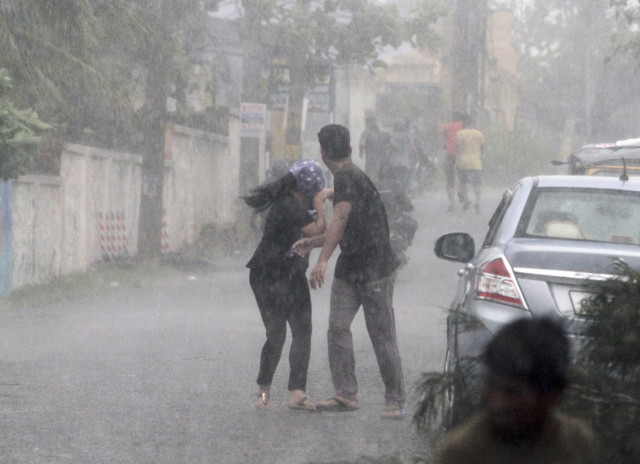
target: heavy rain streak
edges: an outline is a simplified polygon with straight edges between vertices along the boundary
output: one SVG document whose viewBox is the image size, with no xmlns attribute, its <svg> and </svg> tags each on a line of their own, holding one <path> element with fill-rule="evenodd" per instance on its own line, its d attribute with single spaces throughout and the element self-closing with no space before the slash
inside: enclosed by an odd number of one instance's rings
<svg viewBox="0 0 640 464">
<path fill-rule="evenodd" d="M 0 463 L 412 464 L 417 463 L 639 463 L 640 453 L 640 4 L 631 0 L 0 0 L 0 426 Z"/>
</svg>

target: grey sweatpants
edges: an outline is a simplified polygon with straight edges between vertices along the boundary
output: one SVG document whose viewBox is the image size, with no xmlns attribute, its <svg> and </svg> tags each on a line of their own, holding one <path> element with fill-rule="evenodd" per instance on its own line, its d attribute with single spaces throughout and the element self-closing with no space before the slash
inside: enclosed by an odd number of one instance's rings
<svg viewBox="0 0 640 464">
<path fill-rule="evenodd" d="M 350 326 L 359 308 L 363 307 L 366 325 L 375 353 L 383 382 L 385 386 L 385 399 L 398 401 L 402 404 L 405 399 L 404 385 L 401 362 L 396 338 L 394 310 L 392 304 L 395 279 L 395 273 L 380 280 L 361 284 L 348 282 L 335 277 L 331 292 L 328 337 L 329 362 L 336 395 L 356 401 L 358 389 L 355 373 L 355 362 L 353 341 Z"/>
</svg>

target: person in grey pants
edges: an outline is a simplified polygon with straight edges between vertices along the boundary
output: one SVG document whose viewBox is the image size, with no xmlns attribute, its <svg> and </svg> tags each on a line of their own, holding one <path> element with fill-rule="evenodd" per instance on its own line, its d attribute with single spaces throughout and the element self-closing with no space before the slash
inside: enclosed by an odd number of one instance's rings
<svg viewBox="0 0 640 464">
<path fill-rule="evenodd" d="M 378 191 L 368 176 L 352 162 L 349 130 L 342 126 L 333 124 L 322 128 L 318 136 L 321 148 L 322 159 L 334 176 L 334 215 L 326 233 L 316 237 L 303 239 L 294 244 L 294 251 L 305 257 L 315 246 L 323 246 L 318 261 L 309 278 L 312 289 L 323 287 L 328 260 L 339 243 L 341 252 L 336 264 L 334 281 L 331 293 L 328 337 L 329 363 L 336 396 L 316 404 L 318 409 L 330 411 L 348 411 L 358 409 L 358 387 L 355 372 L 354 348 L 350 326 L 358 310 L 362 305 L 368 332 L 372 342 L 385 388 L 385 407 L 381 417 L 388 419 L 401 419 L 404 415 L 403 405 L 405 398 L 403 375 L 396 337 L 394 309 L 392 305 L 395 275 L 399 262 L 391 247 L 388 223 L 385 210 Z"/>
</svg>

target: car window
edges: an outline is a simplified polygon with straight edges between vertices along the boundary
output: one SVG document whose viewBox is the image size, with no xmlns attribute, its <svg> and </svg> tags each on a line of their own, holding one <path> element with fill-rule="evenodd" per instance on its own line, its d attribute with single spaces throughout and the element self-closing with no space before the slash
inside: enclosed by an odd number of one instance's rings
<svg viewBox="0 0 640 464">
<path fill-rule="evenodd" d="M 489 223 L 489 230 L 485 239 L 483 243 L 483 247 L 487 247 L 491 245 L 495 237 L 495 235 L 513 198 L 514 194 L 511 190 L 508 190 L 504 193 L 502 201 L 494 213 Z"/>
<path fill-rule="evenodd" d="M 630 244 L 640 244 L 640 194 L 636 192 L 590 189 L 546 188 L 540 188 L 531 196 L 520 223 L 516 236 L 593 241 Z"/>
</svg>

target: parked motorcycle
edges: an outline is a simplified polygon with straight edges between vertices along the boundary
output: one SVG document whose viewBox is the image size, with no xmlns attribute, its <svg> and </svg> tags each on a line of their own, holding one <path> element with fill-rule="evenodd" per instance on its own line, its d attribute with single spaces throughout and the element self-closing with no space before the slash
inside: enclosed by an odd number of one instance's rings
<svg viewBox="0 0 640 464">
<path fill-rule="evenodd" d="M 433 186 L 433 182 L 437 169 L 437 158 L 434 158 L 425 154 L 426 155 L 421 156 L 416 164 L 414 171 L 414 176 L 412 188 L 412 196 L 417 197 L 430 190 Z"/>
<path fill-rule="evenodd" d="M 380 195 L 386 210 L 390 233 L 391 245 L 403 268 L 409 260 L 406 254 L 407 249 L 412 243 L 419 224 L 409 213 L 413 211 L 413 206 L 407 190 L 404 186 L 403 180 L 394 175 L 393 170 L 389 170 L 387 175 L 381 176 L 378 187 Z"/>
</svg>

